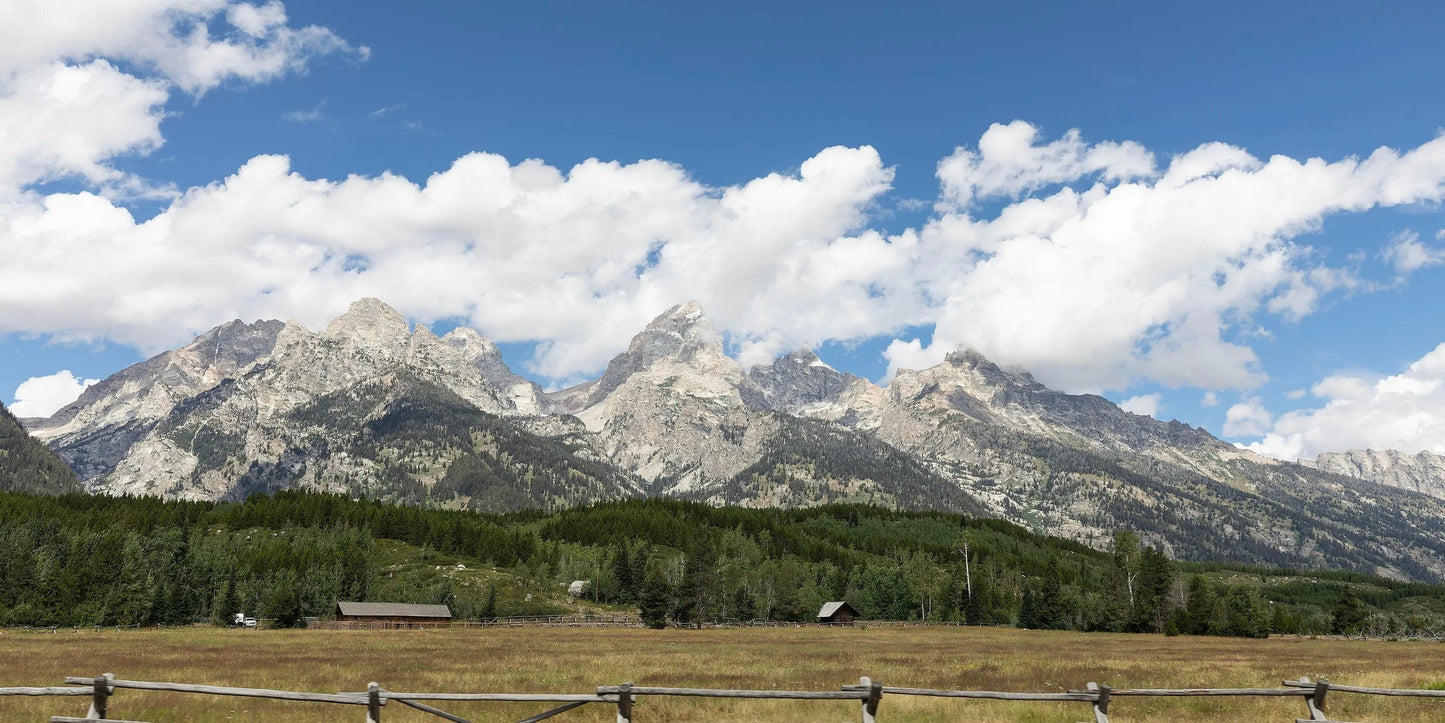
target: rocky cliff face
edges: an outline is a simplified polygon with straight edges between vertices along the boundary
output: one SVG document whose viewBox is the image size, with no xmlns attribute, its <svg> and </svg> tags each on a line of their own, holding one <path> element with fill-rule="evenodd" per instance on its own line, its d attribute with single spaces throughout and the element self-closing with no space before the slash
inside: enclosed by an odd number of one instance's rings
<svg viewBox="0 0 1445 723">
<path fill-rule="evenodd" d="M 440 338 L 376 300 L 367 299 L 317 333 L 294 322 L 231 323 L 96 385 L 74 404 L 33 427 L 97 491 L 188 498 L 228 498 L 293 486 L 483 510 L 563 506 L 626 496 L 665 494 L 721 504 L 796 506 L 849 501 L 989 514 L 1103 547 L 1116 529 L 1130 528 L 1179 557 L 1302 566 L 1327 564 L 1404 577 L 1445 579 L 1445 501 L 1428 496 L 1432 468 L 1419 462 L 1322 460 L 1313 467 L 1261 459 L 1187 425 L 1128 414 L 1100 396 L 1056 393 L 1021 371 L 1002 369 L 974 352 L 958 352 L 931 369 L 901 371 L 886 388 L 833 369 L 804 349 L 747 372 L 725 354 L 721 336 L 696 303 L 681 304 L 651 321 L 594 381 L 551 394 L 508 369 L 495 345 L 474 331 L 460 328 Z"/>
<path fill-rule="evenodd" d="M 1322 470 L 1434 496 L 1445 500 L 1445 457 L 1424 451 L 1413 455 L 1393 450 L 1352 450 L 1341 453 L 1327 453 L 1319 455 L 1314 461 L 1303 461 L 1305 465 Z"/>
</svg>

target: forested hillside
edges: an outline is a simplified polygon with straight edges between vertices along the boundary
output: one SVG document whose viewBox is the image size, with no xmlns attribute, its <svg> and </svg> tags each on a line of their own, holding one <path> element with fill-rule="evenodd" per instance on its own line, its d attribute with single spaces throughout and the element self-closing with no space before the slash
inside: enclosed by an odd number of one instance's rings
<svg viewBox="0 0 1445 723">
<path fill-rule="evenodd" d="M 7 625 L 182 624 L 221 619 L 238 610 L 292 624 L 307 615 L 327 616 L 338 598 L 449 603 L 460 618 L 553 612 L 570 581 L 587 580 L 587 604 L 639 612 L 654 625 L 753 619 L 807 621 L 827 600 L 848 600 L 867 617 L 1054 628 L 1258 635 L 1270 632 L 1422 629 L 1443 624 L 1445 588 L 1339 572 L 1308 573 L 1241 566 L 1175 562 L 1121 530 L 1110 552 L 1032 533 L 1007 522 L 939 513 L 898 511 L 859 505 L 835 505 L 806 509 L 743 509 L 661 499 L 612 502 L 555 513 L 529 512 L 491 515 L 393 505 L 316 493 L 283 492 L 232 503 L 166 501 L 150 498 L 0 493 L 0 622 Z"/>
<path fill-rule="evenodd" d="M 39 441 L 31 437 L 4 405 L 0 402 L 0 490 L 48 493 L 79 491 L 79 486 L 73 473 L 63 460 Z"/>
</svg>

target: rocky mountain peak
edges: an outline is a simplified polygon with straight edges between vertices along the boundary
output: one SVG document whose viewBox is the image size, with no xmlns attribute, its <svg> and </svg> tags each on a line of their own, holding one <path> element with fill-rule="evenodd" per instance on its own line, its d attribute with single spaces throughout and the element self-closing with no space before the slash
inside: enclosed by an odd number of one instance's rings
<svg viewBox="0 0 1445 723">
<path fill-rule="evenodd" d="M 632 339 L 627 350 L 612 359 L 602 377 L 590 385 L 584 399 L 575 390 L 565 390 L 559 398 L 573 400 L 568 406 L 583 408 L 594 405 L 620 386 L 632 375 L 649 368 L 661 360 L 673 359 L 687 363 L 699 362 L 713 364 L 728 361 L 724 352 L 721 335 L 707 318 L 700 304 L 694 300 L 675 306 L 652 320 L 645 328 Z"/>
<path fill-rule="evenodd" d="M 707 317 L 699 302 L 689 301 L 672 308 L 652 320 L 631 342 L 628 354 L 639 354 L 649 362 L 665 357 L 670 356 L 686 359 L 703 351 L 722 351 L 722 337 Z"/>
<path fill-rule="evenodd" d="M 809 405 L 836 401 L 857 377 L 839 372 L 824 362 L 811 350 L 806 348 L 793 351 L 770 364 L 755 366 L 748 376 L 761 392 L 768 408 L 792 414 Z"/>
<path fill-rule="evenodd" d="M 403 358 L 410 342 L 411 329 L 405 317 L 395 309 L 376 298 L 367 297 L 352 303 L 346 312 L 332 321 L 320 335 L 326 339 L 345 342 L 385 358 Z"/>
<path fill-rule="evenodd" d="M 496 344 L 476 330 L 466 327 L 457 327 L 442 337 L 443 341 L 459 351 L 468 362 L 474 363 L 480 360 L 501 359 L 501 353 Z"/>
</svg>

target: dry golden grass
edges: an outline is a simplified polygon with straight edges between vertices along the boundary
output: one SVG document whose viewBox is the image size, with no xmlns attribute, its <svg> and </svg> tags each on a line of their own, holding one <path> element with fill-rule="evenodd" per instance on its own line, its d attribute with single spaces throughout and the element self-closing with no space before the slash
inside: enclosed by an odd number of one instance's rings
<svg viewBox="0 0 1445 723">
<path fill-rule="evenodd" d="M 1256 640 L 1093 634 L 966 628 L 851 629 L 786 628 L 717 630 L 537 629 L 372 632 L 183 630 L 0 634 L 0 685 L 57 685 L 67 676 L 112 672 L 123 678 L 328 692 L 363 690 L 372 679 L 393 690 L 448 692 L 590 692 L 598 685 L 634 681 L 640 685 L 831 690 L 865 675 L 896 686 L 1034 691 L 1080 689 L 1090 680 L 1121 687 L 1277 687 L 1282 679 L 1304 675 L 1357 685 L 1416 688 L 1445 682 L 1445 644 L 1284 639 Z M 112 699 L 111 716 L 146 721 L 363 721 L 364 709 L 356 707 L 122 690 Z M 791 702 L 642 698 L 636 707 L 635 720 L 839 721 L 859 719 L 855 702 Z M 885 721 L 1080 721 L 1090 717 L 1087 705 L 927 699 L 884 696 L 878 718 Z M 1292 721 L 1305 713 L 1300 699 L 1122 699 L 1114 701 L 1110 716 L 1121 723 L 1196 720 Z M 1327 709 L 1340 721 L 1445 721 L 1445 699 L 1415 700 L 1332 694 Z M 0 721 L 45 720 L 52 714 L 83 715 L 87 698 L 0 698 Z M 517 720 L 543 710 L 540 704 L 443 704 L 442 708 L 478 721 Z M 559 721 L 612 721 L 613 710 L 596 703 L 557 717 Z M 383 721 L 440 721 L 394 703 L 384 709 Z"/>
</svg>

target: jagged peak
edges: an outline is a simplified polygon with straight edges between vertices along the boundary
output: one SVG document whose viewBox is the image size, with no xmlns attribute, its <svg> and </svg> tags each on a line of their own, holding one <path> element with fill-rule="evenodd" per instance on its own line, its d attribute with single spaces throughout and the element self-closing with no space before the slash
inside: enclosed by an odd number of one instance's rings
<svg viewBox="0 0 1445 723">
<path fill-rule="evenodd" d="M 658 318 L 679 318 L 689 320 L 693 320 L 705 317 L 705 312 L 700 302 L 692 299 L 671 308 Z"/>
<path fill-rule="evenodd" d="M 699 302 L 689 301 L 673 307 L 655 318 L 638 334 L 632 340 L 626 354 L 636 357 L 646 365 L 657 359 L 670 356 L 688 357 L 703 349 L 711 349 L 721 353 L 723 348 L 722 336 L 712 324 Z"/>
<path fill-rule="evenodd" d="M 338 341 L 347 341 L 378 350 L 388 347 L 404 346 L 410 341 L 411 329 L 405 317 L 394 308 L 375 298 L 367 297 L 352 303 L 346 312 L 332 321 L 321 334 L 325 338 Z"/>
<path fill-rule="evenodd" d="M 476 330 L 468 327 L 457 327 L 443 336 L 442 340 L 458 350 L 469 361 L 484 357 L 500 357 L 500 350 L 494 342 Z"/>
</svg>

